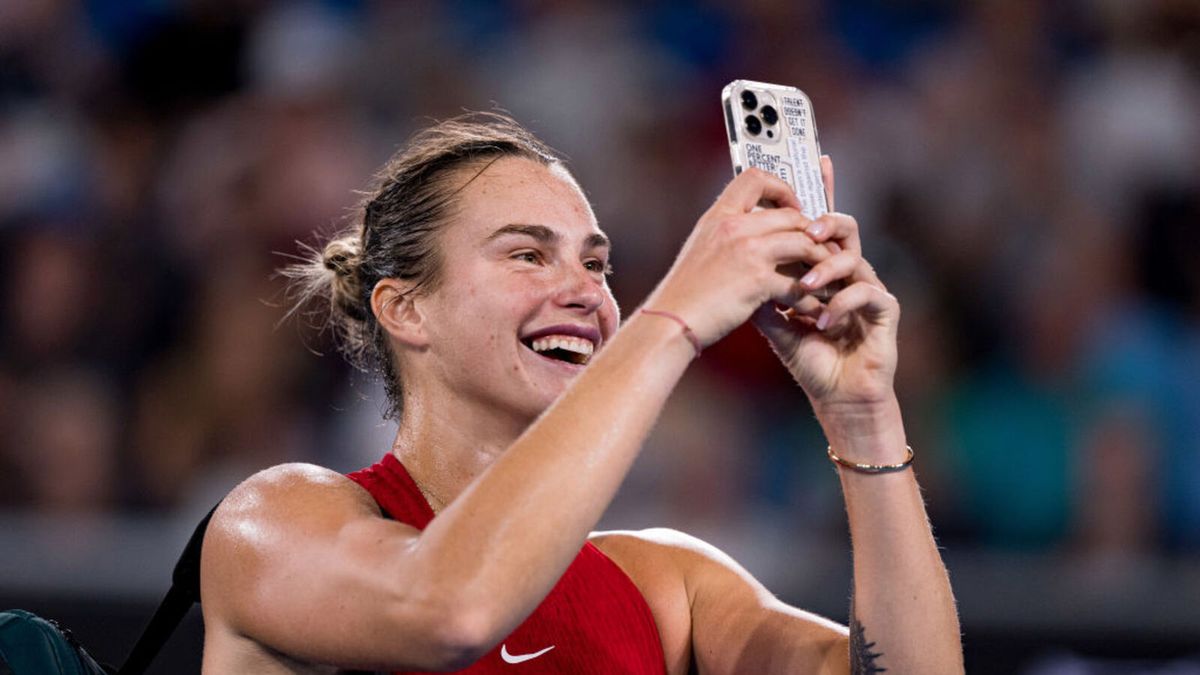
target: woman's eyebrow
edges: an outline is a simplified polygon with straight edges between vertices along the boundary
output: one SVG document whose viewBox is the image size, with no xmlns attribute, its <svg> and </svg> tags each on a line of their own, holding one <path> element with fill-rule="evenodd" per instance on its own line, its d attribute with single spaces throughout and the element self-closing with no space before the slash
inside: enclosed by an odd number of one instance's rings
<svg viewBox="0 0 1200 675">
<path fill-rule="evenodd" d="M 594 233 L 585 240 L 584 249 L 602 248 L 611 249 L 612 247 L 611 242 L 605 234 Z"/>
<path fill-rule="evenodd" d="M 556 243 L 560 238 L 559 234 L 544 225 L 515 223 L 505 225 L 494 231 L 488 238 L 489 241 L 508 235 L 522 235 L 530 237 L 544 244 L 551 244 Z"/>
<path fill-rule="evenodd" d="M 520 235 L 527 236 L 547 245 L 557 244 L 561 239 L 561 235 L 547 226 L 536 224 L 513 223 L 502 226 L 489 235 L 488 242 L 507 235 Z M 600 233 L 593 233 L 587 237 L 584 243 L 584 248 L 588 249 L 597 248 L 611 248 L 611 243 L 607 236 Z"/>
</svg>

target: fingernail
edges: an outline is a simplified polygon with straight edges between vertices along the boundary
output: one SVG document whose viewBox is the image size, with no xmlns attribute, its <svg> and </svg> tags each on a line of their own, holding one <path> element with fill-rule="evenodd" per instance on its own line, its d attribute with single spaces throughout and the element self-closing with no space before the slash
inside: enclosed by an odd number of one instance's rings
<svg viewBox="0 0 1200 675">
<path fill-rule="evenodd" d="M 823 311 L 819 317 L 817 321 L 816 326 L 818 330 L 825 330 L 828 325 L 830 321 L 830 315 L 828 311 Z"/>
<path fill-rule="evenodd" d="M 816 282 L 818 275 L 814 272 L 809 272 L 800 279 L 801 284 L 807 287 L 812 288 Z"/>
<path fill-rule="evenodd" d="M 807 230 L 811 235 L 817 236 L 821 236 L 825 231 L 826 227 L 824 223 L 818 221 L 813 223 Z"/>
</svg>

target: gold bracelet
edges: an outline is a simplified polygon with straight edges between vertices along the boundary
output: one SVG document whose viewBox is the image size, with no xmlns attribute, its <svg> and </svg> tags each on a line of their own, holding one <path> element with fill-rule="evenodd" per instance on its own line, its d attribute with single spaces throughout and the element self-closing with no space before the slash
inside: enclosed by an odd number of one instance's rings
<svg viewBox="0 0 1200 675">
<path fill-rule="evenodd" d="M 906 444 L 907 456 L 901 463 L 886 465 L 863 464 L 853 462 L 843 459 L 835 454 L 831 446 L 827 446 L 827 455 L 832 461 L 841 466 L 863 474 L 874 474 L 891 473 L 901 471 L 907 468 L 911 465 L 914 458 L 914 453 L 912 447 Z"/>
</svg>

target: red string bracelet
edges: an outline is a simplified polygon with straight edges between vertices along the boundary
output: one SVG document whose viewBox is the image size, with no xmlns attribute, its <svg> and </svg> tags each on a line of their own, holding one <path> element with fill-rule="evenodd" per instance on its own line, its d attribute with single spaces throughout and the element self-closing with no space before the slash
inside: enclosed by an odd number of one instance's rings
<svg viewBox="0 0 1200 675">
<path fill-rule="evenodd" d="M 673 320 L 681 326 L 683 334 L 693 346 L 697 357 L 701 354 L 703 348 L 701 342 L 684 319 L 670 312 L 643 308 L 640 311 L 645 314 L 660 316 Z"/>
</svg>

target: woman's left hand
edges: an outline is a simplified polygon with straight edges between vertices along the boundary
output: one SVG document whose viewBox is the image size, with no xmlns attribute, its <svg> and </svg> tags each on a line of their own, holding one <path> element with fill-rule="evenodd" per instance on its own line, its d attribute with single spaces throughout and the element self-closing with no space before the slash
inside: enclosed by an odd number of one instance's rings
<svg viewBox="0 0 1200 675">
<path fill-rule="evenodd" d="M 819 417 L 828 412 L 858 415 L 894 401 L 893 380 L 897 362 L 897 331 L 900 309 L 897 299 L 889 293 L 869 263 L 863 258 L 858 225 L 854 218 L 833 211 L 833 168 L 828 155 L 820 158 L 830 213 L 813 220 L 806 230 L 814 241 L 825 244 L 834 254 L 815 265 L 801 279 L 801 286 L 808 292 L 789 308 L 782 308 L 773 302 L 765 303 L 753 316 L 754 323 L 768 339 L 773 349 L 809 397 Z M 823 303 L 814 293 L 828 287 L 836 292 Z"/>
</svg>

